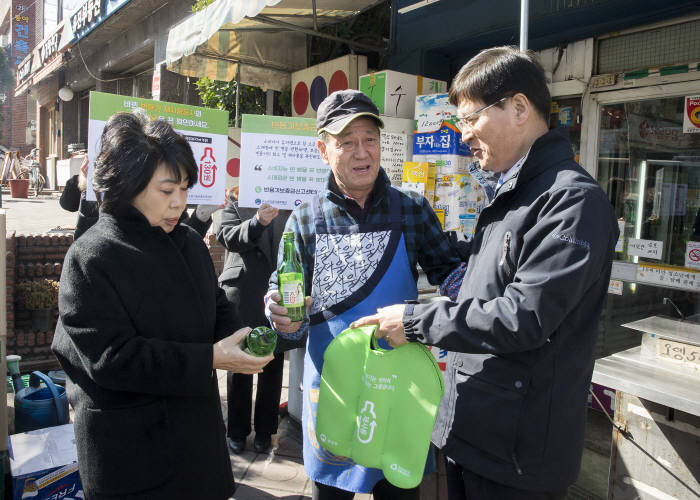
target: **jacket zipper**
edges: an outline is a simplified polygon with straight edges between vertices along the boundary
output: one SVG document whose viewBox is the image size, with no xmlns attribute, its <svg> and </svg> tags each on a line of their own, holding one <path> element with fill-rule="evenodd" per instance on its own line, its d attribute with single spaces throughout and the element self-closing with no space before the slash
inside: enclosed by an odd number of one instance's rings
<svg viewBox="0 0 700 500">
<path fill-rule="evenodd" d="M 512 454 L 512 458 L 517 474 L 521 476 L 523 475 L 523 472 L 517 460 L 517 458 L 515 453 L 513 450 Z"/>
<path fill-rule="evenodd" d="M 510 251 L 511 241 L 512 235 L 510 231 L 505 233 L 503 245 L 502 255 L 498 266 L 503 266 L 509 281 L 512 277 L 512 268 L 511 268 L 509 255 Z"/>
</svg>

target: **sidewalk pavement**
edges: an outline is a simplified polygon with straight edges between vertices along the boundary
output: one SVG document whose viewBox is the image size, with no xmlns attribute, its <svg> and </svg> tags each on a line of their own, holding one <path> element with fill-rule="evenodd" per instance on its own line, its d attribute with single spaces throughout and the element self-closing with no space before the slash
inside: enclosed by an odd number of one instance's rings
<svg viewBox="0 0 700 500">
<path fill-rule="evenodd" d="M 311 483 L 304 470 L 302 456 L 302 437 L 300 423 L 287 414 L 281 418 L 277 434 L 272 436 L 272 448 L 268 453 L 260 454 L 253 451 L 254 432 L 249 436 L 245 452 L 239 455 L 230 452 L 233 473 L 238 486 L 232 499 L 239 500 L 280 499 L 291 500 L 311 499 Z M 421 486 L 421 500 L 443 500 L 447 498 L 444 477 L 444 469 L 440 464 L 438 471 L 425 478 Z M 227 422 L 227 405 L 226 372 L 218 369 L 217 374 L 224 418 Z M 285 359 L 281 402 L 288 400 L 289 361 Z M 355 500 L 369 500 L 374 497 L 370 494 L 355 494 Z M 253 393 L 255 395 L 257 376 L 254 380 Z"/>
</svg>

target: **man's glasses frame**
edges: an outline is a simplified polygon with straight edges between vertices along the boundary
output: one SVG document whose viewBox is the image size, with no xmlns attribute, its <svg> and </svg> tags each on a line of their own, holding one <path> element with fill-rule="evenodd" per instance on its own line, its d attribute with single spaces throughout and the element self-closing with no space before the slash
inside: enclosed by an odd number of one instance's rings
<svg viewBox="0 0 700 500">
<path fill-rule="evenodd" d="M 457 117 L 457 121 L 456 125 L 460 132 L 464 132 L 467 128 L 471 129 L 475 124 L 480 114 L 486 111 L 492 107 L 497 105 L 514 96 L 505 96 L 493 103 L 482 107 L 464 117 Z"/>
</svg>

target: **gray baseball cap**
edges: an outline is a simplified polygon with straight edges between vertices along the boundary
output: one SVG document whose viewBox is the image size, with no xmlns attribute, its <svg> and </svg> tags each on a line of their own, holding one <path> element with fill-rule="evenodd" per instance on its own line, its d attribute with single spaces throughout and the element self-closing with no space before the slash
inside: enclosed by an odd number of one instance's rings
<svg viewBox="0 0 700 500">
<path fill-rule="evenodd" d="M 383 121 L 379 118 L 379 112 L 377 108 L 367 95 L 357 90 L 349 90 L 335 91 L 325 98 L 320 104 L 317 110 L 317 117 L 316 124 L 318 133 L 325 131 L 333 135 L 341 133 L 348 124 L 355 119 L 364 116 L 373 118 L 377 123 L 380 128 L 384 127 Z"/>
</svg>

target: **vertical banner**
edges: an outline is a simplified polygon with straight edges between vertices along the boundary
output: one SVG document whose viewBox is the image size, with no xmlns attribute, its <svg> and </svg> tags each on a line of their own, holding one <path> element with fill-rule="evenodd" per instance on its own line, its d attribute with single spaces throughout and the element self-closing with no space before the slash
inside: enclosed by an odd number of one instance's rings
<svg viewBox="0 0 700 500">
<path fill-rule="evenodd" d="M 264 202 L 281 209 L 293 209 L 304 201 L 309 201 L 325 186 L 330 168 L 322 161 L 316 145 L 317 137 L 315 119 L 309 118 L 244 114 L 242 119 L 239 206 L 256 208 Z"/>
<path fill-rule="evenodd" d="M 90 92 L 90 101 L 88 140 L 88 156 L 89 162 L 87 199 L 95 200 L 95 194 L 92 190 L 92 176 L 95 159 L 100 149 L 101 134 L 108 119 L 116 112 L 130 112 L 137 108 L 142 108 L 151 119 L 164 119 L 179 133 L 184 136 L 190 145 L 199 170 L 197 181 L 188 193 L 187 204 L 224 204 L 225 196 L 228 130 L 228 112 L 213 109 L 97 92 Z"/>
<path fill-rule="evenodd" d="M 8 56 L 10 68 L 15 71 L 25 57 L 30 54 L 34 46 L 34 6 L 36 2 L 29 0 L 12 0 L 11 21 L 12 25 L 11 40 L 11 50 Z"/>
</svg>

